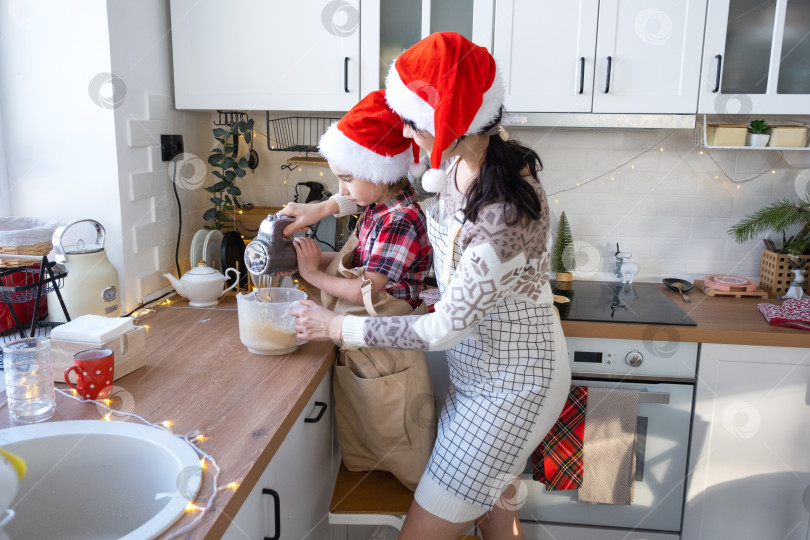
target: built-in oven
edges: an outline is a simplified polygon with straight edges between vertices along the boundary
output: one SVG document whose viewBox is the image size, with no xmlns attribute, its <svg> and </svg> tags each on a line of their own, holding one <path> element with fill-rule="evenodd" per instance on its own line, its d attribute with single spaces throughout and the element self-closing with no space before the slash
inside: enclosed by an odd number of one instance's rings
<svg viewBox="0 0 810 540">
<path fill-rule="evenodd" d="M 593 387 L 640 391 L 637 420 L 635 480 L 633 502 L 629 505 L 594 504 L 578 501 L 577 490 L 546 491 L 545 485 L 533 480 L 530 469 L 522 476 L 527 489 L 526 502 L 519 511 L 519 518 L 525 523 L 551 524 L 656 531 L 678 535 L 681 524 L 698 345 L 694 343 L 662 344 L 653 342 L 583 338 L 566 338 L 572 363 L 572 384 Z"/>
<path fill-rule="evenodd" d="M 695 325 L 693 321 L 654 284 L 624 284 L 595 282 L 575 282 L 573 288 L 562 290 L 572 301 L 559 306 L 562 319 L 648 324 L 640 340 L 567 337 L 566 341 L 572 369 L 572 385 L 639 391 L 635 449 L 636 461 L 632 503 L 628 505 L 596 504 L 578 501 L 577 490 L 546 491 L 545 485 L 532 479 L 530 462 L 522 478 L 527 489 L 526 498 L 518 513 L 528 538 L 538 540 L 568 538 L 605 540 L 614 538 L 662 540 L 679 538 L 681 526 L 699 344 L 678 341 L 678 325 Z"/>
</svg>

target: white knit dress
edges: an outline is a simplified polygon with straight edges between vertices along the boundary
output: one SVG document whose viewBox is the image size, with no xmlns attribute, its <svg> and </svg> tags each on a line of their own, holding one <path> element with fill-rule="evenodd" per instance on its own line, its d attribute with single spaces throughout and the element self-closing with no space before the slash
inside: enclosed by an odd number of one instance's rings
<svg viewBox="0 0 810 540">
<path fill-rule="evenodd" d="M 550 240 L 547 199 L 538 181 L 527 179 L 535 187 L 543 205 L 543 218 L 538 221 L 524 221 L 512 226 L 506 224 L 501 205 L 490 205 L 480 212 L 476 223 L 465 222 L 456 241 L 449 244 L 448 229 L 462 201 L 452 174 L 445 189 L 429 206 L 426 212 L 436 275 L 442 277 L 447 264 L 451 267 L 449 283 L 439 282 L 441 300 L 434 305 L 435 312 L 424 316 L 369 318 L 346 317 L 342 330 L 345 344 L 428 349 L 446 349 L 451 385 L 440 415 L 437 440 L 427 468 L 415 492 L 416 501 L 429 512 L 452 523 L 475 520 L 493 507 L 508 483 L 520 475 L 526 461 L 559 416 L 569 390 L 570 369 L 560 324 L 552 308 L 553 298 L 549 284 Z"/>
</svg>

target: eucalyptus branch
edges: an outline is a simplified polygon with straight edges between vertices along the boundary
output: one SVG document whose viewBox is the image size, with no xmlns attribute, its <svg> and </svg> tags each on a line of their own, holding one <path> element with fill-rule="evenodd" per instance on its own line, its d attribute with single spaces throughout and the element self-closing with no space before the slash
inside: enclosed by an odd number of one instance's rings
<svg viewBox="0 0 810 540">
<path fill-rule="evenodd" d="M 213 195 L 209 199 L 213 206 L 204 212 L 203 219 L 213 223 L 205 228 L 221 230 L 227 220 L 227 212 L 232 211 L 235 203 L 235 197 L 242 195 L 239 187 L 234 184 L 236 180 L 245 176 L 248 165 L 248 159 L 243 157 L 237 160 L 233 152 L 238 146 L 238 139 L 241 135 L 247 143 L 251 143 L 254 120 L 245 121 L 238 121 L 226 128 L 214 128 L 213 133 L 214 137 L 221 146 L 213 149 L 208 159 L 209 164 L 215 169 L 211 173 L 218 179 L 213 185 L 203 188 Z"/>
</svg>

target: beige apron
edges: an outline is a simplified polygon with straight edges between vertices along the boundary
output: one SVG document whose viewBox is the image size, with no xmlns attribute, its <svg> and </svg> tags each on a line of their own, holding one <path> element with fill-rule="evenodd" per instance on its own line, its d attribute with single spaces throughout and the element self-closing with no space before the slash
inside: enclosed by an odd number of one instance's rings
<svg viewBox="0 0 810 540">
<path fill-rule="evenodd" d="M 337 438 L 344 463 L 352 471 L 384 470 L 393 473 L 409 490 L 414 490 L 425 469 L 435 441 L 437 422 L 433 390 L 424 352 L 417 350 L 404 350 L 384 348 L 362 348 L 353 350 L 341 349 L 336 365 L 333 381 Z M 382 290 L 372 295 L 370 279 L 363 286 L 364 306 L 359 306 L 321 291 L 322 306 L 341 314 L 367 316 L 372 313 L 380 316 L 416 315 L 428 313 L 425 303 L 414 310 L 408 302 L 394 297 Z M 344 247 L 325 270 L 327 274 L 353 279 L 365 279 L 363 268 L 352 268 L 358 239 L 353 233 Z"/>
</svg>

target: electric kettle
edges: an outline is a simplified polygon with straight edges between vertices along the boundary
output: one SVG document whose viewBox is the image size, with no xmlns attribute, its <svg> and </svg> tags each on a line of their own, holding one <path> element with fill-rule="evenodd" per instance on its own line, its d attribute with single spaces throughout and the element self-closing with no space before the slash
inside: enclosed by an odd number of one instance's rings
<svg viewBox="0 0 810 540">
<path fill-rule="evenodd" d="M 120 304 L 118 274 L 115 268 L 107 258 L 104 246 L 106 231 L 101 224 L 91 219 L 84 219 L 71 222 L 56 229 L 52 238 L 53 250 L 56 262 L 66 264 L 68 272 L 60 291 L 69 315 L 73 318 L 87 314 L 115 317 L 120 316 Z M 87 242 L 80 238 L 73 245 L 63 246 L 63 238 L 68 229 L 82 223 L 90 223 L 95 231 L 95 238 Z M 55 293 L 48 293 L 48 308 L 50 321 L 63 322 L 67 320 L 62 310 Z"/>
<path fill-rule="evenodd" d="M 295 270 L 297 266 L 297 257 L 292 240 L 284 237 L 283 231 L 286 226 L 293 222 L 294 218 L 269 214 L 260 225 L 258 233 L 254 240 L 249 243 L 245 249 L 244 262 L 249 272 L 255 276 L 275 274 L 279 272 Z"/>
</svg>

